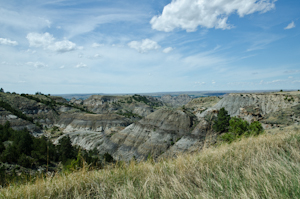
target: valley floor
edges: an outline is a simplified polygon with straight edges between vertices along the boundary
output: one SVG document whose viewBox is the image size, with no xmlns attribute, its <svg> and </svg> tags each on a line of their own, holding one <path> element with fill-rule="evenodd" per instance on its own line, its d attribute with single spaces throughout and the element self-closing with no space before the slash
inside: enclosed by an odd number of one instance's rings
<svg viewBox="0 0 300 199">
<path fill-rule="evenodd" d="M 155 162 L 149 160 L 145 162 L 137 163 L 133 161 L 128 165 L 120 163 L 105 169 L 90 171 L 83 169 L 80 171 L 68 174 L 57 174 L 56 176 L 39 179 L 34 183 L 23 185 L 12 185 L 6 188 L 0 189 L 0 198 L 121 198 L 233 198 L 300 198 L 300 125 L 295 125 L 284 128 L 268 130 L 263 134 L 257 137 L 244 138 L 236 142 L 229 144 L 223 144 L 216 147 L 212 147 L 205 149 L 199 153 L 182 155 L 174 159 L 168 159 Z"/>
</svg>

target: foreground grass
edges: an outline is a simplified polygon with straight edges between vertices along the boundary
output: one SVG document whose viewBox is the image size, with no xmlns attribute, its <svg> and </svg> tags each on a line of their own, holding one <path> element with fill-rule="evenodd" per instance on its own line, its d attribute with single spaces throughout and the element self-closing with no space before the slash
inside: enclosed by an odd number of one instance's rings
<svg viewBox="0 0 300 199">
<path fill-rule="evenodd" d="M 240 140 L 229 145 L 225 144 L 215 148 L 206 149 L 198 154 L 188 155 L 183 155 L 173 160 L 171 159 L 154 163 L 150 161 L 137 164 L 133 162 L 129 165 L 117 166 L 114 168 L 97 171 L 88 171 L 84 170 L 74 173 L 62 175 L 57 175 L 53 178 L 39 179 L 34 184 L 30 184 L 18 186 L 11 186 L 0 190 L 0 197 L 5 198 L 206 198 L 281 198 L 300 198 L 300 133 L 296 127 L 291 127 L 277 133 L 271 134 L 266 134 L 255 137 Z"/>
</svg>

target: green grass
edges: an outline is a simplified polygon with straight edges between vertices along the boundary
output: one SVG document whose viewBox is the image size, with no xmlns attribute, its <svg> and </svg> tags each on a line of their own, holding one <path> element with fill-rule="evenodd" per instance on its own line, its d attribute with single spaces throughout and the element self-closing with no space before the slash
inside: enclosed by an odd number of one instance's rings
<svg viewBox="0 0 300 199">
<path fill-rule="evenodd" d="M 255 137 L 243 138 L 239 141 L 234 142 L 230 144 L 223 144 L 217 147 L 205 149 L 195 154 L 189 154 L 182 155 L 175 159 L 167 159 L 156 162 L 149 160 L 145 162 L 137 163 L 133 161 L 128 165 L 123 163 L 119 163 L 106 169 L 90 171 L 84 169 L 78 172 L 67 174 L 58 174 L 53 177 L 49 177 L 38 180 L 34 183 L 18 186 L 11 185 L 10 187 L 4 188 L 0 191 L 0 197 L 5 198 L 203 198 L 207 199 L 222 198 L 271 198 L 275 199 L 290 198 L 300 198 L 300 133 L 298 129 L 291 127 L 283 129 L 285 131 L 273 130 L 269 133 Z"/>
</svg>

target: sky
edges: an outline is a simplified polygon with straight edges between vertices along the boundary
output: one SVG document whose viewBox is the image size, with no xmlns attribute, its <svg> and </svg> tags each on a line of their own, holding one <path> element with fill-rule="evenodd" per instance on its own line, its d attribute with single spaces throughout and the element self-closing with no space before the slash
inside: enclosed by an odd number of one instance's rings
<svg viewBox="0 0 300 199">
<path fill-rule="evenodd" d="M 34 93 L 38 91 L 47 94 L 96 93 L 133 93 L 187 91 L 256 90 L 300 89 L 300 0 L 294 0 L 125 0 L 8 0 L 0 0 L 0 86 L 6 91 L 21 93 Z"/>
</svg>

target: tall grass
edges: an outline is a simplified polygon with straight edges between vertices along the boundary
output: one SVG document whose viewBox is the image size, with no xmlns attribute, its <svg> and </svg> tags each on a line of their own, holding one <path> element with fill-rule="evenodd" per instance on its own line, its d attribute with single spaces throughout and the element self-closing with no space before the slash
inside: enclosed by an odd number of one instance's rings
<svg viewBox="0 0 300 199">
<path fill-rule="evenodd" d="M 132 162 L 128 165 L 120 164 L 111 168 L 95 171 L 88 171 L 84 169 L 78 172 L 69 174 L 61 174 L 51 178 L 39 179 L 33 184 L 17 186 L 11 186 L 0 190 L 0 197 L 5 198 L 203 198 L 207 199 L 212 198 L 288 198 L 300 198 L 300 132 L 296 129 L 289 128 L 277 133 L 261 135 L 257 137 L 252 137 L 229 144 L 224 144 L 215 148 L 206 149 L 196 154 L 182 155 L 175 159 L 162 160 L 156 163 L 150 161 L 138 163 Z"/>
</svg>

